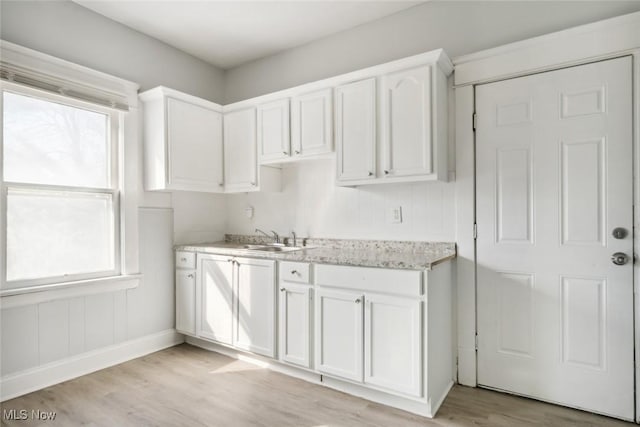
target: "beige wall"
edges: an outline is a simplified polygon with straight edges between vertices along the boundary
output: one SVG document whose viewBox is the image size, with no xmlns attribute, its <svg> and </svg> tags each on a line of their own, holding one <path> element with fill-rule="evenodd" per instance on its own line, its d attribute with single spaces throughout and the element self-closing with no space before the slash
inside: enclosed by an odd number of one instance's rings
<svg viewBox="0 0 640 427">
<path fill-rule="evenodd" d="M 387 17 L 299 47 L 228 70 L 225 76 L 225 101 L 229 103 L 400 58 L 443 47 L 451 57 L 469 53 L 640 10 L 640 1 L 542 1 L 532 2 L 510 1 L 495 2 L 475 1 L 431 1 Z"/>
</svg>

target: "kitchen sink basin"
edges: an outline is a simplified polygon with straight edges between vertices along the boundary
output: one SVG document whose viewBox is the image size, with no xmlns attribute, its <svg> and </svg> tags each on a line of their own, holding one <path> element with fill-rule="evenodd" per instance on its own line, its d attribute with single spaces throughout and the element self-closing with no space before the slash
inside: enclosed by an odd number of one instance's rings
<svg viewBox="0 0 640 427">
<path fill-rule="evenodd" d="M 278 246 L 262 246 L 258 247 L 254 247 L 249 249 L 259 251 L 266 252 L 288 252 L 300 250 L 305 248 L 300 247 Z"/>
</svg>

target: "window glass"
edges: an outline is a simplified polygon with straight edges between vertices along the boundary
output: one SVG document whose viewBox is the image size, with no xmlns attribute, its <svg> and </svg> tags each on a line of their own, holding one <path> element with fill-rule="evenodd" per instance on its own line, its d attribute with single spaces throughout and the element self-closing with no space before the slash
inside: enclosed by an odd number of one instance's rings
<svg viewBox="0 0 640 427">
<path fill-rule="evenodd" d="M 98 188 L 110 188 L 110 166 L 109 117 L 105 114 L 9 92 L 3 92 L 3 100 L 4 180 L 10 182 Z"/>
<path fill-rule="evenodd" d="M 7 194 L 7 267 L 6 272 L 8 281 L 32 279 L 109 271 L 114 270 L 115 239 L 114 202 L 112 193 L 104 193 L 45 191 L 34 189 L 21 189 L 9 188 Z"/>
</svg>

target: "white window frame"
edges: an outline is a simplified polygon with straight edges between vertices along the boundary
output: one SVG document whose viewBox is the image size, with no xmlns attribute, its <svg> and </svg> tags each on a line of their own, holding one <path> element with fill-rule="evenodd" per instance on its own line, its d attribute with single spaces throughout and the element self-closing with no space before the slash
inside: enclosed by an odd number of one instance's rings
<svg viewBox="0 0 640 427">
<path fill-rule="evenodd" d="M 121 215 L 119 199 L 121 190 L 120 185 L 120 166 L 119 157 L 121 117 L 122 113 L 117 110 L 32 88 L 8 82 L 3 82 L 0 86 L 0 93 L 3 97 L 0 101 L 0 114 L 4 111 L 4 93 L 10 93 L 106 115 L 108 122 L 107 142 L 109 150 L 108 166 L 110 183 L 108 188 L 101 188 L 59 185 L 39 184 L 5 181 L 4 176 L 0 176 L 0 182 L 2 214 L 2 230 L 0 243 L 4 249 L 4 253 L 8 254 L 7 241 L 7 211 L 8 207 L 7 198 L 10 189 L 21 190 L 33 190 L 56 191 L 76 193 L 110 194 L 112 198 L 114 245 L 114 268 L 110 270 L 28 279 L 8 280 L 7 257 L 2 257 L 2 279 L 0 283 L 0 289 L 5 290 L 74 281 L 110 277 L 119 275 L 121 271 L 120 219 Z M 0 148 L 4 150 L 3 139 Z"/>
<path fill-rule="evenodd" d="M 119 218 L 113 230 L 117 233 L 114 271 L 97 274 L 77 275 L 54 278 L 26 280 L 18 285 L 17 281 L 12 281 L 9 288 L 6 282 L 6 184 L 1 182 L 0 209 L 2 230 L 0 234 L 0 308 L 4 309 L 60 299 L 135 288 L 141 283 L 142 277 L 139 268 L 139 235 L 138 212 L 142 188 L 140 172 L 142 147 L 139 123 L 140 115 L 138 109 L 138 84 L 91 69 L 5 41 L 0 40 L 3 57 L 0 66 L 0 85 L 2 90 L 36 91 L 39 97 L 54 99 L 58 102 L 102 112 L 107 111 L 112 119 L 111 125 L 118 125 L 117 132 L 112 133 L 111 149 L 116 151 L 112 158 L 112 178 L 117 182 L 118 197 L 113 200 Z M 0 150 L 0 179 L 3 178 L 2 150 Z M 0 125 L 0 139 L 2 130 Z"/>
</svg>

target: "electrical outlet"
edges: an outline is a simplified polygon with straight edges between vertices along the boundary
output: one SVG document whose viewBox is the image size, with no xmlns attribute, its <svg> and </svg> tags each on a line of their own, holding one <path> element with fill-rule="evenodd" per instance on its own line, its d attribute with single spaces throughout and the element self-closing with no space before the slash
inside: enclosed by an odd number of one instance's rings
<svg viewBox="0 0 640 427">
<path fill-rule="evenodd" d="M 397 224 L 402 223 L 402 207 L 400 206 L 397 206 L 389 208 L 387 215 L 387 222 L 391 224 Z"/>
</svg>

